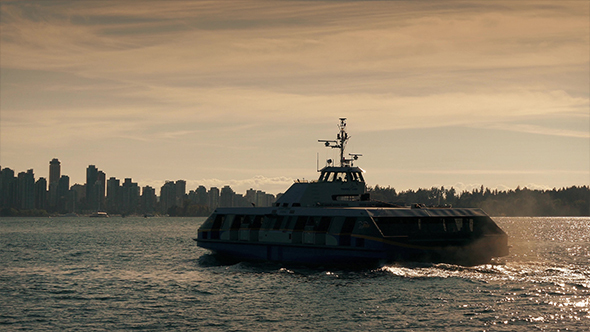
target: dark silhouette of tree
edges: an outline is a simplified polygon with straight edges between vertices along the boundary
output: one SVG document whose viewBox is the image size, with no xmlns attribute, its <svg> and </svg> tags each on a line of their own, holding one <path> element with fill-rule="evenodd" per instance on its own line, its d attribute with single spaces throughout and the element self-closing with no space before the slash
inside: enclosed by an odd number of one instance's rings
<svg viewBox="0 0 590 332">
<path fill-rule="evenodd" d="M 590 216 L 590 186 L 574 186 L 566 188 L 547 190 L 534 190 L 518 187 L 514 190 L 503 191 L 491 190 L 482 186 L 471 191 L 463 191 L 459 195 L 453 187 L 449 189 L 433 187 L 429 189 L 407 190 L 398 193 L 394 188 L 389 187 L 385 188 L 377 185 L 373 188 L 369 187 L 368 190 L 372 199 L 399 205 L 424 204 L 428 206 L 450 206 L 462 208 L 481 208 L 491 215 L 504 216 Z"/>
</svg>

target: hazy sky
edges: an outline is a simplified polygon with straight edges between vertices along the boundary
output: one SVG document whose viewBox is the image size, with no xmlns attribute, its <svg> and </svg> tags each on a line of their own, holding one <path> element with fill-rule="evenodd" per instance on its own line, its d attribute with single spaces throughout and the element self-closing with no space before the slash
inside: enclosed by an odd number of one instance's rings
<svg viewBox="0 0 590 332">
<path fill-rule="evenodd" d="M 356 164 L 366 170 L 367 185 L 391 186 L 399 190 L 444 186 L 465 189 L 481 185 L 501 189 L 521 187 L 548 188 L 590 184 L 590 1 L 473 1 L 365 2 L 135 1 L 1 1 L 0 165 L 19 172 L 34 168 L 36 178 L 48 176 L 49 160 L 57 157 L 72 183 L 84 183 L 86 166 L 93 163 L 109 177 L 132 178 L 141 185 L 161 186 L 165 180 L 187 179 L 187 188 L 230 185 L 240 193 L 251 187 L 274 193 L 285 191 L 294 179 L 316 179 L 316 154 L 322 164 L 338 152 L 324 147 L 316 139 L 335 139 L 339 117 L 348 117 L 349 151 L 364 154 Z"/>
</svg>

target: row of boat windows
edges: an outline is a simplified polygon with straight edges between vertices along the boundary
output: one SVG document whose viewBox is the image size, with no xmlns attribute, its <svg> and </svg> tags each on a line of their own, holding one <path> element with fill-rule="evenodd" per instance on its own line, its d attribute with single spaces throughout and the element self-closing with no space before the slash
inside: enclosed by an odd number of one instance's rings
<svg viewBox="0 0 590 332">
<path fill-rule="evenodd" d="M 212 230 L 227 229 L 235 230 L 242 229 L 258 230 L 256 229 L 326 232 L 348 234 L 352 232 L 356 223 L 360 220 L 361 227 L 368 228 L 370 222 L 369 218 L 346 217 L 343 222 L 333 223 L 335 217 L 325 216 L 315 216 L 239 215 L 216 215 L 212 226 Z M 419 233 L 470 233 L 485 221 L 475 221 L 480 218 L 456 218 L 452 217 L 440 218 L 435 217 L 429 218 L 375 217 L 374 220 L 385 236 Z"/>
<path fill-rule="evenodd" d="M 361 172 L 333 172 L 327 171 L 322 173 L 321 174 L 318 182 L 365 182 Z"/>
<path fill-rule="evenodd" d="M 385 236 L 390 236 L 402 234 L 423 233 L 470 233 L 477 229 L 478 225 L 482 224 L 484 220 L 478 221 L 474 220 L 479 218 L 456 218 L 452 217 L 440 218 L 436 217 L 426 218 L 417 218 L 381 217 L 373 218 Z"/>
<path fill-rule="evenodd" d="M 296 231 L 303 231 L 303 230 L 319 232 L 327 232 L 332 223 L 333 217 L 322 216 L 273 216 L 251 215 L 216 215 L 212 228 L 214 230 L 222 228 L 227 218 L 233 218 L 230 225 L 229 229 L 252 229 L 282 230 L 286 229 Z M 351 233 L 357 218 L 346 218 L 340 228 L 340 232 L 346 232 Z"/>
</svg>

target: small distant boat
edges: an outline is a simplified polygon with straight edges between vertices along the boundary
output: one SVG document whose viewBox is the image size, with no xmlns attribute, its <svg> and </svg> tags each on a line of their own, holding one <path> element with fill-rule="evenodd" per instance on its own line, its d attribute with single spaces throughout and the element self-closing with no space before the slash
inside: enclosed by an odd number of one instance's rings
<svg viewBox="0 0 590 332">
<path fill-rule="evenodd" d="M 99 218 L 109 218 L 109 216 L 106 212 L 102 211 L 98 211 L 95 213 L 90 215 L 90 217 Z"/>
</svg>

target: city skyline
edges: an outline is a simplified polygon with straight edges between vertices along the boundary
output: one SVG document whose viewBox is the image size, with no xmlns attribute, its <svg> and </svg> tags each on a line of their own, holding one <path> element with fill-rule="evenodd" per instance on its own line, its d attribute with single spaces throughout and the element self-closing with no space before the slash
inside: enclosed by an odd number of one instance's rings
<svg viewBox="0 0 590 332">
<path fill-rule="evenodd" d="M 82 184 L 77 183 L 70 186 L 70 176 L 61 173 L 61 163 L 58 158 L 53 158 L 49 163 L 49 181 L 43 175 L 35 179 L 34 169 L 18 172 L 8 167 L 0 168 L 0 211 L 2 215 L 53 214 L 70 214 L 74 213 L 93 214 L 98 211 L 121 215 L 151 215 L 155 214 L 166 215 L 205 216 L 218 207 L 251 206 L 271 206 L 276 199 L 275 195 L 251 188 L 243 195 L 235 192 L 228 184 L 222 188 L 210 187 L 208 191 L 202 184 L 193 189 L 187 187 L 185 180 L 167 181 L 159 187 L 159 195 L 157 195 L 157 189 L 149 185 L 141 187 L 128 176 L 123 180 L 109 176 L 94 165 L 89 165 L 86 169 L 86 181 Z"/>
<path fill-rule="evenodd" d="M 356 164 L 366 170 L 367 185 L 391 186 L 400 190 L 446 186 L 466 191 L 482 185 L 500 190 L 524 187 L 546 189 L 590 184 L 590 3 L 577 1 L 547 2 L 458 1 L 384 2 L 278 2 L 274 3 L 153 1 L 140 7 L 133 1 L 76 2 L 4 1 L 0 5 L 1 23 L 0 74 L 0 166 L 18 170 L 34 169 L 49 180 L 47 161 L 57 157 L 62 163 L 62 174 L 69 174 L 71 183 L 84 183 L 86 166 L 93 164 L 118 179 L 133 177 L 138 184 L 158 188 L 167 180 L 185 179 L 187 187 L 228 185 L 241 193 L 252 187 L 276 194 L 285 191 L 295 179 L 316 180 L 316 169 L 335 154 L 316 141 L 335 138 L 338 117 L 347 117 L 351 137 L 348 152 L 364 154 Z"/>
</svg>

